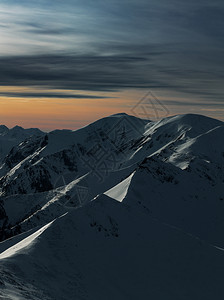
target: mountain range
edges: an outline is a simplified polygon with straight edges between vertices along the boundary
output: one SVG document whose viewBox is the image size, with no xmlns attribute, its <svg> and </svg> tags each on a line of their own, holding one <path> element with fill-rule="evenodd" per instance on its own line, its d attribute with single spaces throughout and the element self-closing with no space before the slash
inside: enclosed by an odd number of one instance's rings
<svg viewBox="0 0 224 300">
<path fill-rule="evenodd" d="M 0 128 L 0 299 L 49 299 L 53 300 L 74 299 L 107 300 L 162 299 L 182 300 L 207 299 L 223 299 L 224 295 L 223 281 L 224 269 L 224 123 L 206 116 L 190 114 L 173 116 L 156 121 L 147 120 L 121 113 L 104 118 L 76 131 L 68 130 L 57 130 L 47 133 L 43 132 L 38 129 L 24 129 L 18 126 L 10 129 L 3 125 Z"/>
</svg>

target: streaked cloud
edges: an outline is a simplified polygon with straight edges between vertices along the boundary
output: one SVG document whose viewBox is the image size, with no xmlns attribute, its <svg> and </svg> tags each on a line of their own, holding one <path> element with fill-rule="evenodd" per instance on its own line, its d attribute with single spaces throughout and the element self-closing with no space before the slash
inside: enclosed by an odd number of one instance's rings
<svg viewBox="0 0 224 300">
<path fill-rule="evenodd" d="M 146 51 L 144 47 L 135 47 L 131 54 L 125 47 L 121 49 L 112 48 L 115 53 L 104 55 L 91 54 L 75 55 L 67 54 L 55 55 L 51 54 L 45 55 L 14 56 L 0 57 L 0 85 L 5 86 L 42 86 L 43 88 L 66 89 L 89 91 L 118 91 L 122 89 L 138 88 L 153 89 L 169 89 L 188 94 L 201 95 L 222 99 L 223 94 L 223 87 L 224 69 L 221 69 L 220 61 L 214 60 L 212 64 L 207 61 L 207 67 L 205 67 L 206 61 L 206 57 L 201 59 L 201 64 L 197 63 L 198 55 L 191 55 L 192 64 L 187 63 L 189 58 L 185 57 L 182 62 L 180 55 L 173 50 L 167 47 L 167 52 L 161 52 L 160 47 L 154 45 L 151 50 Z"/>
<path fill-rule="evenodd" d="M 28 92 L 30 93 L 12 92 L 0 92 L 0 97 L 5 97 L 28 98 L 47 98 L 45 99 L 51 98 L 58 99 L 56 98 L 73 99 L 99 99 L 112 98 L 107 96 L 102 96 L 86 94 L 76 94 L 58 93 L 48 93 L 38 92 L 34 93 Z"/>
</svg>

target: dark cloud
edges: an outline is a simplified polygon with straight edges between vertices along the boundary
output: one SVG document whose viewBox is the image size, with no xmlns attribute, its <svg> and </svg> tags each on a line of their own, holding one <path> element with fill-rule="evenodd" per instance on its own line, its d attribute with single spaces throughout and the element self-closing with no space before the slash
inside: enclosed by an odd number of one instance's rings
<svg viewBox="0 0 224 300">
<path fill-rule="evenodd" d="M 166 105 L 179 106 L 188 107 L 192 107 L 196 106 L 201 107 L 210 107 L 221 108 L 222 104 L 221 103 L 213 102 L 209 102 L 201 101 L 193 102 L 191 101 L 189 102 L 185 100 L 186 101 L 169 100 L 165 100 L 163 104 Z"/>
<path fill-rule="evenodd" d="M 77 33 L 74 28 L 70 27 L 63 26 L 63 27 L 56 26 L 51 24 L 45 24 L 37 22 L 31 22 L 15 21 L 15 23 L 21 25 L 19 26 L 23 26 L 23 31 L 26 32 L 34 34 L 47 35 L 64 35 L 68 34 Z"/>
<path fill-rule="evenodd" d="M 137 88 L 151 86 L 161 86 L 162 82 L 153 78 L 152 75 L 149 79 L 146 74 L 145 70 L 150 63 L 150 57 L 110 55 L 105 56 L 89 55 L 78 56 L 72 55 L 43 55 L 38 56 L 10 57 L 0 58 L 0 85 L 15 85 L 24 86 L 39 85 L 47 87 L 65 89 L 69 88 L 81 90 L 97 90 L 101 91 L 116 90 L 124 88 L 137 87 Z M 162 84 L 165 86 L 168 84 Z"/>
<path fill-rule="evenodd" d="M 205 58 L 192 55 L 177 53 L 174 49 L 173 51 L 167 47 L 167 53 L 158 46 L 138 47 L 129 45 L 127 48 L 124 46 L 111 49 L 112 54 L 104 55 L 100 55 L 94 54 L 90 55 L 71 55 L 66 54 L 54 55 L 36 55 L 12 57 L 0 57 L 0 85 L 15 86 L 41 86 L 47 88 L 82 90 L 85 91 L 113 91 L 130 88 L 159 88 L 170 89 L 186 93 L 190 93 L 196 95 L 212 96 L 215 98 L 223 98 L 223 85 L 224 71 L 221 67 L 220 60 L 216 59 L 211 63 Z M 74 99 L 77 95 L 72 96 Z"/>
<path fill-rule="evenodd" d="M 95 95 L 83 94 L 72 94 L 54 93 L 49 93 L 38 92 L 32 93 L 10 92 L 0 92 L 0 97 L 13 97 L 32 98 L 53 98 L 72 99 L 100 99 L 111 98 L 111 97 Z"/>
<path fill-rule="evenodd" d="M 68 34 L 72 32 L 72 30 L 68 29 L 61 29 L 57 28 L 53 29 L 41 28 L 43 29 L 27 29 L 26 32 L 33 33 L 33 34 L 48 35 L 61 35 Z"/>
</svg>

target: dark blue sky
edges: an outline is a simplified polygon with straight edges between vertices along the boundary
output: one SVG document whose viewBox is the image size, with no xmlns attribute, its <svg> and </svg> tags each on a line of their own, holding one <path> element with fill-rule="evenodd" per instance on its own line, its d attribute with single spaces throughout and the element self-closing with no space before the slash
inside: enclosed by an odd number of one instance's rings
<svg viewBox="0 0 224 300">
<path fill-rule="evenodd" d="M 72 90 L 75 95 L 77 90 L 89 93 L 93 100 L 96 96 L 97 91 L 102 98 L 101 92 L 105 92 L 108 98 L 110 92 L 117 92 L 119 97 L 121 91 L 133 89 L 139 90 L 139 97 L 150 89 L 162 98 L 167 106 L 179 106 L 179 110 L 173 109 L 174 113 L 182 111 L 205 112 L 223 120 L 224 110 L 224 2 L 219 0 L 209 1 L 205 0 L 199 1 L 132 0 L 110 1 L 105 0 L 87 1 L 14 1 L 1 1 L 0 8 L 0 81 L 2 86 L 39 87 L 42 96 L 46 89 Z M 1 96 L 7 97 L 5 89 Z M 25 93 L 24 97 L 29 96 Z"/>
</svg>

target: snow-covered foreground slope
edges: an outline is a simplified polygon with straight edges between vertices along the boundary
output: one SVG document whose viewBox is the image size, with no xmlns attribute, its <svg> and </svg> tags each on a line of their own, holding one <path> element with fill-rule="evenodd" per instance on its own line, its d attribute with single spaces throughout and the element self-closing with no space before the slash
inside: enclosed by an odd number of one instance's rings
<svg viewBox="0 0 224 300">
<path fill-rule="evenodd" d="M 73 211 L 48 225 L 40 231 L 27 237 L 1 254 L 1 264 L 0 271 L 2 284 L 0 293 L 3 299 L 103 299 L 179 299 L 223 299 L 224 295 L 223 281 L 224 263 L 224 252 L 181 231 L 151 218 L 146 214 L 115 201 L 105 196 L 100 196 L 94 201 L 82 208 Z M 25 248 L 20 248 L 23 242 Z"/>
<path fill-rule="evenodd" d="M 224 220 L 224 122 L 198 115 L 182 115 L 166 118 L 157 122 L 143 120 L 124 114 L 119 114 L 105 118 L 77 131 L 57 130 L 47 134 L 32 135 L 21 141 L 5 154 L 2 160 L 0 184 L 0 238 L 5 241 L 0 243 L 0 296 L 4 299 L 159 299 L 223 299 L 224 291 L 222 280 L 224 273 L 224 240 L 223 236 Z"/>
</svg>

